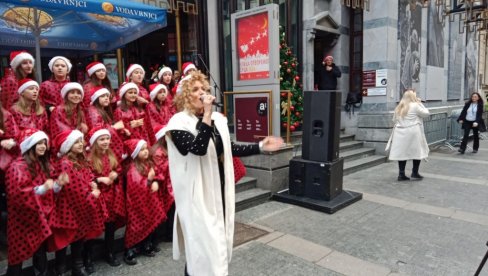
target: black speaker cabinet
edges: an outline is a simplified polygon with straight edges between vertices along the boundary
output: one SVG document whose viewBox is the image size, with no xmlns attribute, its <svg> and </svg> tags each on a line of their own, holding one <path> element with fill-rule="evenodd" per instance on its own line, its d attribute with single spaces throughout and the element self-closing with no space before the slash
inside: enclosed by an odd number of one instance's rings
<svg viewBox="0 0 488 276">
<path fill-rule="evenodd" d="M 336 159 L 335 161 L 329 162 L 321 162 L 305 160 L 300 158 L 294 158 L 290 160 L 289 173 L 289 193 L 298 196 L 304 196 L 309 198 L 330 201 L 342 192 L 343 180 L 343 158 Z"/>
<path fill-rule="evenodd" d="M 306 160 L 325 162 L 339 159 L 340 120 L 341 104 L 341 91 L 304 91 L 304 114 L 302 144 L 302 158 Z"/>
</svg>

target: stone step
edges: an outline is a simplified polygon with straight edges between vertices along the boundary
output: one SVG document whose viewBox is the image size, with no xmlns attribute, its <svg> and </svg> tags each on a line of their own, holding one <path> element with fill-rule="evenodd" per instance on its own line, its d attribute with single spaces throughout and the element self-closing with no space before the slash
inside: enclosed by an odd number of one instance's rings
<svg viewBox="0 0 488 276">
<path fill-rule="evenodd" d="M 354 141 L 355 135 L 353 134 L 345 134 L 341 133 L 340 136 L 340 142 Z"/>
<path fill-rule="evenodd" d="M 339 152 L 339 156 L 344 158 L 344 161 L 357 160 L 357 159 L 373 155 L 375 154 L 375 149 L 373 148 L 359 148 L 357 149 L 353 149 Z"/>
<path fill-rule="evenodd" d="M 343 175 L 347 175 L 355 172 L 369 168 L 386 162 L 386 158 L 385 156 L 375 155 L 371 155 L 373 156 L 369 156 L 355 160 L 352 160 L 344 163 L 344 171 Z"/>
<path fill-rule="evenodd" d="M 236 183 L 235 192 L 237 193 L 241 192 L 254 188 L 256 188 L 257 183 L 257 179 L 252 177 L 244 176 Z"/>
<path fill-rule="evenodd" d="M 359 141 L 347 141 L 345 142 L 340 142 L 339 146 L 339 150 L 342 151 L 356 149 L 363 147 L 363 142 Z"/>
<path fill-rule="evenodd" d="M 248 190 L 247 190 L 237 193 L 236 194 L 236 204 L 235 208 L 236 212 L 240 211 L 256 206 L 265 202 L 269 200 L 271 193 L 269 190 L 265 190 L 260 188 L 253 188 Z"/>
</svg>

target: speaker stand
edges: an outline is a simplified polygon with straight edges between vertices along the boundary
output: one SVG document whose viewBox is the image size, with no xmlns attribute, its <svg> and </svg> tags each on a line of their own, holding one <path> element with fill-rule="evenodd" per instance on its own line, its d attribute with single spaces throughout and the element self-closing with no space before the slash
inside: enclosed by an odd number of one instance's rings
<svg viewBox="0 0 488 276">
<path fill-rule="evenodd" d="M 353 203 L 362 199 L 362 194 L 357 192 L 350 191 L 344 190 L 341 193 L 331 200 L 328 201 L 324 200 L 313 199 L 306 197 L 302 196 L 298 196 L 289 194 L 289 190 L 287 189 L 272 195 L 271 199 L 281 202 L 296 205 L 310 209 L 327 213 L 332 214 L 341 209 Z"/>
</svg>

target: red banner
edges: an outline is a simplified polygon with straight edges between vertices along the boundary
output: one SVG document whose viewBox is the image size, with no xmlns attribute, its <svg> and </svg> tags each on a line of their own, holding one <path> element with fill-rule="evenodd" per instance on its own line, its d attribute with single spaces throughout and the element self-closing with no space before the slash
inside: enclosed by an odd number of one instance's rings
<svg viewBox="0 0 488 276">
<path fill-rule="evenodd" d="M 268 34 L 268 12 L 263 12 L 236 20 L 237 30 L 236 34 L 237 38 L 238 63 L 239 69 L 239 79 L 244 80 L 265 79 L 269 77 L 270 73 L 269 45 Z"/>
</svg>

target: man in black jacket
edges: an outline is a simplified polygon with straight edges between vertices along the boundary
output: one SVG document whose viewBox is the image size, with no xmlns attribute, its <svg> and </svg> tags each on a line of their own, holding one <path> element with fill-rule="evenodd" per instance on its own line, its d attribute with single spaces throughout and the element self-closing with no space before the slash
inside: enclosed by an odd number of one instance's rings
<svg viewBox="0 0 488 276">
<path fill-rule="evenodd" d="M 323 66 L 320 66 L 316 82 L 316 87 L 320 90 L 336 90 L 337 86 L 337 78 L 341 78 L 341 72 L 337 66 L 333 62 L 333 57 L 329 55 L 325 57 L 322 63 Z"/>
</svg>

